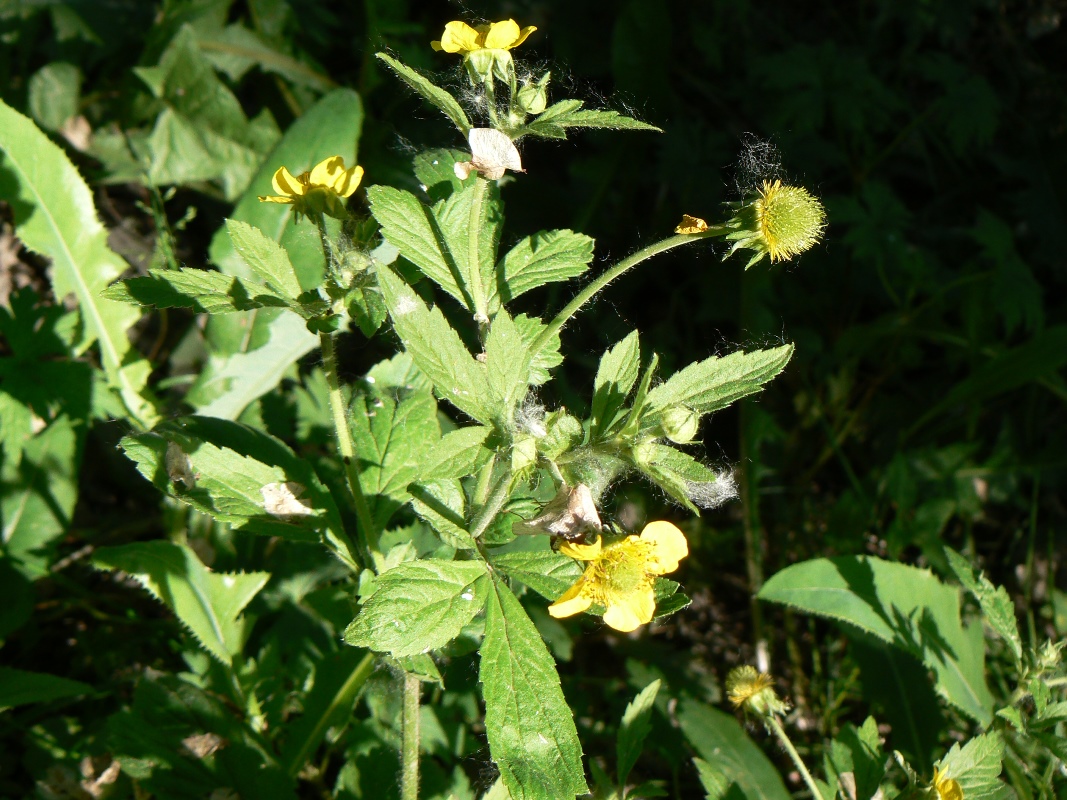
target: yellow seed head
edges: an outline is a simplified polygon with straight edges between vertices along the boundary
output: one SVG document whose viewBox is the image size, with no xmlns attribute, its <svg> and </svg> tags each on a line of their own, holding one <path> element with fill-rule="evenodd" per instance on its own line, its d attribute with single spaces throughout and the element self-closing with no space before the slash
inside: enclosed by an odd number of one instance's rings
<svg viewBox="0 0 1067 800">
<path fill-rule="evenodd" d="M 773 680 L 770 675 L 758 672 L 754 667 L 746 665 L 732 669 L 726 680 L 727 697 L 736 708 L 743 708 L 746 712 L 758 717 L 766 717 L 781 714 L 788 710 L 788 704 L 778 698 L 773 688 Z"/>
<path fill-rule="evenodd" d="M 789 259 L 809 249 L 821 239 L 826 226 L 826 212 L 820 201 L 804 188 L 782 184 L 781 180 L 765 181 L 754 196 L 747 201 L 736 205 L 736 213 L 726 226 L 735 230 L 724 238 L 735 242 L 727 257 L 740 249 L 752 250 L 754 254 L 746 266 L 750 267 L 768 254 L 772 263 Z"/>
</svg>

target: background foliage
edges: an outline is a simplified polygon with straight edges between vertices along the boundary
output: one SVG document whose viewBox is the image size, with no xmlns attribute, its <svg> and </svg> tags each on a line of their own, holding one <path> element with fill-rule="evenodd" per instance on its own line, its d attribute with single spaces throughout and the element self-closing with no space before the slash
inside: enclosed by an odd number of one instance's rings
<svg viewBox="0 0 1067 800">
<path fill-rule="evenodd" d="M 797 345 L 788 369 L 758 400 L 718 414 L 702 431 L 708 460 L 743 466 L 742 501 L 692 521 L 681 508 L 666 512 L 686 527 L 694 552 L 677 577 L 695 601 L 689 610 L 639 637 L 620 637 L 593 623 L 558 624 L 542 612 L 538 624 L 558 661 L 592 774 L 622 772 L 626 703 L 658 677 L 648 743 L 630 781 L 659 778 L 674 797 L 700 791 L 688 759 L 733 752 L 737 783 L 777 798 L 786 791 L 767 759 L 715 707 L 726 670 L 755 658 L 753 640 L 765 634 L 782 689 L 798 707 L 813 755 L 832 732 L 876 714 L 887 742 L 927 770 L 957 737 L 992 716 L 991 697 L 966 703 L 920 665 L 922 646 L 886 648 L 893 630 L 842 631 L 823 610 L 788 600 L 785 574 L 767 583 L 762 606 L 749 595 L 788 564 L 816 557 L 873 555 L 933 569 L 931 594 L 958 580 L 942 545 L 968 552 L 1008 591 L 1028 646 L 1067 633 L 1062 561 L 1067 339 L 1064 310 L 1067 150 L 1066 47 L 1062 2 L 877 0 L 852 6 L 631 0 L 609 11 L 594 1 L 439 4 L 196 0 L 147 2 L 0 2 L 0 98 L 48 132 L 87 180 L 111 249 L 92 258 L 100 287 L 125 268 L 208 266 L 242 279 L 251 276 L 221 226 L 225 216 L 280 234 L 307 289 L 323 276 L 316 234 L 290 224 L 287 209 L 255 203 L 275 165 L 357 155 L 371 182 L 416 188 L 410 159 L 421 148 L 464 145 L 446 121 L 401 87 L 372 53 L 383 48 L 463 92 L 461 69 L 427 47 L 450 18 L 513 18 L 541 29 L 522 47 L 554 70 L 553 80 L 593 106 L 618 108 L 665 129 L 664 135 L 584 133 L 563 143 L 530 142 L 522 151 L 527 174 L 507 187 L 506 247 L 531 231 L 568 227 L 596 238 L 595 264 L 666 234 L 684 212 L 707 217 L 756 180 L 780 175 L 813 188 L 828 204 L 827 244 L 785 268 L 721 266 L 715 247 L 669 255 L 606 292 L 568 330 L 573 354 L 550 399 L 573 410 L 586 406 L 598 356 L 635 326 L 669 372 L 732 346 Z M 96 323 L 44 227 L 19 232 L 25 246 L 53 259 L 52 274 L 11 236 L 26 200 L 16 191 L 18 154 L 8 141 L 0 168 L 2 530 L 0 633 L 8 694 L 0 693 L 0 794 L 71 797 L 106 785 L 107 754 L 168 765 L 143 771 L 142 788 L 159 796 L 203 796 L 221 787 L 272 798 L 315 789 L 341 797 L 378 797 L 395 790 L 398 699 L 389 670 L 375 672 L 354 723 L 338 712 L 360 655 L 339 643 L 352 612 L 336 565 L 311 548 L 235 533 L 160 497 L 116 447 L 130 416 L 153 422 L 118 386 L 151 384 L 169 415 L 192 410 L 249 423 L 284 440 L 308 461 L 323 462 L 331 427 L 310 335 L 299 320 L 267 306 L 198 325 L 192 309 L 145 318 L 125 344 L 125 322 L 101 301 Z M 243 707 L 215 690 L 219 664 L 197 650 L 169 611 L 136 588 L 153 576 L 114 577 L 125 549 L 169 536 L 183 539 L 218 573 L 241 571 L 242 596 L 220 611 L 236 625 L 205 646 L 224 662 L 245 641 L 244 682 L 263 707 Z M 472 673 L 460 640 L 442 674 L 449 691 L 424 707 L 426 797 L 483 790 L 492 784 Z M 668 499 L 642 483 L 617 487 L 609 511 L 622 520 L 662 514 Z M 355 378 L 393 351 L 388 335 L 340 349 L 346 373 Z M 985 664 L 996 697 L 1010 693 L 1011 646 L 993 642 Z M 533 315 L 560 308 L 571 287 L 557 284 L 524 294 L 519 305 Z M 88 218 L 82 248 L 102 247 L 105 234 Z M 946 607 L 961 638 L 981 630 Z M 217 753 L 197 735 L 210 728 L 228 742 Z M 11 668 L 57 676 L 35 686 Z M 69 175 L 41 174 L 38 181 L 70 183 Z M 189 549 L 158 555 L 186 564 Z M 745 539 L 763 557 L 745 562 Z M 265 773 L 248 768 L 273 753 Z M 63 301 L 74 290 L 84 313 Z M 255 570 L 275 576 L 257 587 Z"/>
</svg>

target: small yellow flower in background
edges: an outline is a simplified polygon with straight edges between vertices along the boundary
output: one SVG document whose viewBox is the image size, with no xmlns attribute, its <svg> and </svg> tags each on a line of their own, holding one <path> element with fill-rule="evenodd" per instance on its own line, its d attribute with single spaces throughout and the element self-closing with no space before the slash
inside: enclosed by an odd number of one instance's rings
<svg viewBox="0 0 1067 800">
<path fill-rule="evenodd" d="M 538 29 L 533 25 L 521 29 L 515 21 L 509 20 L 472 27 L 461 21 L 454 21 L 447 24 L 440 40 L 430 42 L 433 50 L 461 54 L 465 57 L 470 53 L 481 49 L 502 50 L 509 50 L 519 45 L 532 33 Z"/>
<path fill-rule="evenodd" d="M 674 524 L 664 521 L 655 521 L 647 525 L 639 536 L 631 535 L 620 541 L 603 546 L 600 537 L 591 545 L 568 543 L 561 545 L 560 553 L 588 563 L 584 573 L 577 582 L 548 608 L 552 617 L 561 618 L 584 612 L 595 604 L 605 607 L 604 622 L 616 630 L 628 632 L 651 621 L 655 610 L 654 577 L 676 571 L 680 560 L 688 555 L 688 545 L 682 532 Z"/>
<path fill-rule="evenodd" d="M 296 213 L 308 215 L 326 213 L 338 218 L 343 218 L 345 214 L 342 200 L 351 196 L 357 189 L 364 173 L 362 166 L 354 166 L 346 170 L 342 156 L 333 156 L 322 161 L 309 171 L 293 176 L 284 165 L 275 172 L 272 181 L 274 190 L 279 194 L 270 196 L 258 196 L 261 202 L 292 204 Z"/>
<path fill-rule="evenodd" d="M 759 717 L 781 714 L 788 710 L 788 704 L 778 698 L 773 688 L 773 680 L 770 675 L 760 672 L 750 665 L 733 668 L 728 675 L 725 684 L 728 698 L 735 708 L 742 708 L 747 712 Z"/>
<path fill-rule="evenodd" d="M 690 235 L 704 232 L 708 230 L 708 226 L 705 220 L 684 213 L 681 221 L 675 230 L 676 234 Z"/>
<path fill-rule="evenodd" d="M 938 800 L 964 800 L 964 795 L 961 785 L 954 779 L 943 776 L 936 767 L 935 769 L 932 783 L 938 796 Z"/>
<path fill-rule="evenodd" d="M 821 202 L 804 188 L 782 184 L 781 180 L 765 181 L 754 197 L 748 201 L 735 205 L 737 213 L 725 226 L 735 230 L 724 238 L 735 243 L 728 256 L 740 249 L 751 249 L 755 254 L 746 265 L 746 269 L 769 255 L 772 263 L 788 259 L 809 249 L 821 239 L 826 225 L 826 214 Z"/>
</svg>

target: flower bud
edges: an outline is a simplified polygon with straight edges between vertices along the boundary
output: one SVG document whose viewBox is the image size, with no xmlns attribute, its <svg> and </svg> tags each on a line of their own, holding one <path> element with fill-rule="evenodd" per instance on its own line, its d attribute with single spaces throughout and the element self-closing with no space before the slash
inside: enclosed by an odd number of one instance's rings
<svg viewBox="0 0 1067 800">
<path fill-rule="evenodd" d="M 826 225 L 826 214 L 821 202 L 804 188 L 782 184 L 780 180 L 766 181 L 751 198 L 741 203 L 733 204 L 736 213 L 725 225 L 734 231 L 724 238 L 735 243 L 726 257 L 741 249 L 752 250 L 754 254 L 748 263 L 746 269 L 769 255 L 772 263 L 788 259 L 809 249 L 821 239 Z"/>
<path fill-rule="evenodd" d="M 518 91 L 516 101 L 521 110 L 527 114 L 536 115 L 542 113 L 547 106 L 547 87 L 550 77 L 550 73 L 546 73 L 535 83 L 525 83 Z"/>
<path fill-rule="evenodd" d="M 746 713 L 758 717 L 765 718 L 785 713 L 789 708 L 788 704 L 779 699 L 773 688 L 773 681 L 770 675 L 758 672 L 754 667 L 748 665 L 735 668 L 728 675 L 725 684 L 728 698 L 735 707 L 744 709 Z"/>
<path fill-rule="evenodd" d="M 699 414 L 685 406 L 674 406 L 663 411 L 658 422 L 657 429 L 661 434 L 671 441 L 677 444 L 686 444 L 692 441 L 696 436 L 699 428 L 700 418 Z"/>
<path fill-rule="evenodd" d="M 538 440 L 537 446 L 542 455 L 549 459 L 554 460 L 580 443 L 584 432 L 580 421 L 570 415 L 564 410 L 560 409 L 547 414 L 543 421 L 545 435 Z"/>
</svg>

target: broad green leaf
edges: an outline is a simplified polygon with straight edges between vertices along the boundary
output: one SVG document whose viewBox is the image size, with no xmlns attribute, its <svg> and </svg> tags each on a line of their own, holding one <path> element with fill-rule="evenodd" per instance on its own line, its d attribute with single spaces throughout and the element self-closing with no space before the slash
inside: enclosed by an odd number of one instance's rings
<svg viewBox="0 0 1067 800">
<path fill-rule="evenodd" d="M 296 273 L 285 249 L 258 229 L 238 220 L 228 219 L 225 224 L 234 248 L 256 275 L 282 296 L 295 300 L 302 292 Z"/>
<path fill-rule="evenodd" d="M 367 652 L 343 647 L 339 652 L 331 654 L 316 665 L 313 687 L 303 700 L 302 714 L 294 720 L 290 718 L 286 723 L 286 739 L 280 758 L 281 764 L 289 775 L 294 776 L 302 769 L 326 735 L 330 727 L 347 724 L 354 710 L 354 706 L 368 679 L 377 666 L 377 659 Z"/>
<path fill-rule="evenodd" d="M 55 61 L 44 66 L 29 78 L 27 105 L 34 119 L 43 127 L 52 131 L 59 131 L 68 120 L 77 114 L 83 76 L 81 71 L 76 65 L 62 61 Z"/>
<path fill-rule="evenodd" d="M 389 653 L 395 657 L 411 656 L 442 647 L 454 639 L 485 605 L 490 586 L 486 565 L 480 561 L 443 561 L 435 558 L 403 563 L 379 575 L 374 585 L 373 593 L 365 600 L 359 613 L 343 634 L 347 644 Z"/>
<path fill-rule="evenodd" d="M 494 553 L 490 550 L 490 561 L 493 567 L 506 575 L 523 583 L 550 601 L 555 601 L 575 583 L 582 574 L 583 568 L 573 559 L 553 551 L 547 547 L 542 550 L 526 550 L 503 553 Z"/>
<path fill-rule="evenodd" d="M 959 781 L 965 800 L 991 800 L 1003 793 L 1004 785 L 999 779 L 1001 773 L 1004 754 L 1004 743 L 998 731 L 973 737 L 961 748 L 959 743 L 955 743 L 939 764 L 939 774 L 945 778 Z"/>
<path fill-rule="evenodd" d="M 662 682 L 657 679 L 644 688 L 627 706 L 617 735 L 617 785 L 621 787 L 626 785 L 627 779 L 642 750 L 646 738 L 651 729 L 650 718 L 654 707 L 654 703 Z"/>
<path fill-rule="evenodd" d="M 14 447 L 6 448 L 0 470 L 3 490 L 0 494 L 0 520 L 2 524 L 2 553 L 13 560 L 18 570 L 28 578 L 35 579 L 46 575 L 54 557 L 54 547 L 69 528 L 78 495 L 78 477 L 84 431 L 84 421 L 76 423 L 64 414 L 22 445 L 21 454 Z"/>
<path fill-rule="evenodd" d="M 830 745 L 829 752 L 825 754 L 827 777 L 834 776 L 839 784 L 850 779 L 856 790 L 845 793 L 845 797 L 853 797 L 857 800 L 871 800 L 878 790 L 885 773 L 886 756 L 883 752 L 876 722 L 873 717 L 868 717 L 860 728 L 848 723 L 844 725 Z"/>
<path fill-rule="evenodd" d="M 462 478 L 473 474 L 493 455 L 486 445 L 491 429 L 480 425 L 472 425 L 449 432 L 436 442 L 421 461 L 419 480 L 434 480 L 450 478 Z"/>
<path fill-rule="evenodd" d="M 221 314 L 267 307 L 286 308 L 288 304 L 287 299 L 265 286 L 236 277 L 209 270 L 182 268 L 175 270 L 151 269 L 148 275 L 115 282 L 100 295 L 110 300 L 160 308 L 187 308 L 200 313 Z"/>
<path fill-rule="evenodd" d="M 976 571 L 966 559 L 954 550 L 946 546 L 944 550 L 951 568 L 964 587 L 978 599 L 984 616 L 984 620 L 1010 647 L 1016 663 L 1021 665 L 1023 652 L 1013 603 L 1004 586 L 996 586 L 981 573 Z"/>
<path fill-rule="evenodd" d="M 786 789 L 777 770 L 760 748 L 755 744 L 734 717 L 689 697 L 683 697 L 678 707 L 677 717 L 686 738 L 701 757 L 720 771 L 727 785 L 733 787 L 747 800 L 790 800 L 790 794 Z"/>
<path fill-rule="evenodd" d="M 197 43 L 201 51 L 216 68 L 226 73 L 231 80 L 238 82 L 251 67 L 257 66 L 265 72 L 276 74 L 295 84 L 319 91 L 325 91 L 336 87 L 336 83 L 328 76 L 308 65 L 274 48 L 256 33 L 238 24 L 232 24 L 222 29 L 200 32 L 197 37 Z"/>
<path fill-rule="evenodd" d="M 494 410 L 502 427 L 508 430 L 516 406 L 526 397 L 530 368 L 530 357 L 529 346 L 506 311 L 501 308 L 492 320 L 485 342 L 485 359 L 488 387 L 493 400 Z"/>
<path fill-rule="evenodd" d="M 485 366 L 473 358 L 460 338 L 438 308 L 429 309 L 407 284 L 388 266 L 379 271 L 379 280 L 396 331 L 415 364 L 433 383 L 437 394 L 479 422 L 488 424 L 494 421 L 494 405 L 491 399 Z"/>
<path fill-rule="evenodd" d="M 443 246 L 448 252 L 459 274 L 460 287 L 469 298 L 468 308 L 478 319 L 487 318 L 493 310 L 488 303 L 496 279 L 495 268 L 500 236 L 504 219 L 498 183 L 479 178 L 433 206 L 432 213 Z"/>
<path fill-rule="evenodd" d="M 472 550 L 476 548 L 474 541 L 467 529 L 466 514 L 466 497 L 459 479 L 438 479 L 411 484 L 408 488 L 412 497 L 412 507 L 416 514 L 433 528 L 443 542 L 457 549 Z"/>
<path fill-rule="evenodd" d="M 466 183 L 472 183 L 476 178 L 470 175 L 465 182 L 456 175 L 454 167 L 455 163 L 470 161 L 471 153 L 459 150 L 439 148 L 418 152 L 411 161 L 415 175 L 424 191 L 433 203 L 438 201 L 463 188 Z"/>
<path fill-rule="evenodd" d="M 240 530 L 299 541 L 315 542 L 327 539 L 351 567 L 357 563 L 330 492 L 323 486 L 307 461 L 297 457 L 285 444 L 260 431 L 230 421 L 196 416 L 167 421 L 150 433 L 127 436 L 120 444 L 139 471 L 160 490 Z"/>
<path fill-rule="evenodd" d="M 242 647 L 245 633 L 239 614 L 263 587 L 271 575 L 265 572 L 224 574 L 214 572 L 204 565 L 189 547 L 159 540 L 97 549 L 91 559 L 98 569 L 123 570 L 136 580 L 151 594 L 166 605 L 190 631 L 207 651 L 221 662 L 229 666 Z"/>
<path fill-rule="evenodd" d="M 792 344 L 775 348 L 747 353 L 739 351 L 724 357 L 713 356 L 703 361 L 692 364 L 671 376 L 668 380 L 649 391 L 645 408 L 643 424 L 648 424 L 654 413 L 672 406 L 686 406 L 701 414 L 707 414 L 727 406 L 739 399 L 759 391 L 763 384 L 777 376 L 789 361 L 793 351 Z"/>
<path fill-rule="evenodd" d="M 473 307 L 473 298 L 462 289 L 462 278 L 459 267 L 447 243 L 432 210 L 411 193 L 388 186 L 376 185 L 366 189 L 372 213 L 381 226 L 383 236 L 398 248 L 401 255 L 416 266 L 429 278 L 469 309 Z"/>
<path fill-rule="evenodd" d="M 142 393 L 151 367 L 131 346 L 126 331 L 140 319 L 140 312 L 131 306 L 100 298 L 99 293 L 127 267 L 107 245 L 107 233 L 97 217 L 90 190 L 62 150 L 25 117 L 0 100 L 0 195 L 11 205 L 16 234 L 27 248 L 52 260 L 52 287 L 57 299 L 73 293 L 77 299 L 85 330 L 80 350 L 97 341 L 109 385 L 117 391 L 133 419 L 150 426 L 157 415 Z"/>
<path fill-rule="evenodd" d="M 496 268 L 496 279 L 490 290 L 489 308 L 492 313 L 500 303 L 507 303 L 528 291 L 548 283 L 568 280 L 585 273 L 593 256 L 594 240 L 590 237 L 567 230 L 541 231 L 523 239 L 503 256 Z"/>
<path fill-rule="evenodd" d="M 398 401 L 387 394 L 358 396 L 353 402 L 349 415 L 364 493 L 376 496 L 373 511 L 378 529 L 384 528 L 395 511 L 409 499 L 407 485 L 422 476 L 421 467 L 431 449 L 441 438 L 436 403 L 429 392 L 414 392 Z"/>
<path fill-rule="evenodd" d="M 258 331 L 267 338 L 261 346 L 221 358 L 213 358 L 211 368 L 203 371 L 195 396 L 185 398 L 195 405 L 198 414 L 232 420 L 237 418 L 248 405 L 274 388 L 296 362 L 319 345 L 319 337 L 309 332 L 303 320 L 295 314 L 280 312 L 272 320 L 265 316 L 266 310 L 259 310 L 254 324 L 263 322 Z"/>
<path fill-rule="evenodd" d="M 639 469 L 674 499 L 695 513 L 699 514 L 699 510 L 694 502 L 694 498 L 705 497 L 701 492 L 702 488 L 717 485 L 720 481 L 720 476 L 687 454 L 671 446 L 652 443 L 642 446 L 640 452 L 643 457 L 636 464 Z"/>
<path fill-rule="evenodd" d="M 49 674 L 4 667 L 0 667 L 0 711 L 20 705 L 44 702 L 90 693 L 94 690 L 90 685 L 77 681 Z"/>
<path fill-rule="evenodd" d="M 465 138 L 468 134 L 471 124 L 461 106 L 452 95 L 435 85 L 419 73 L 384 53 L 379 52 L 374 55 L 388 66 L 411 88 L 448 117 Z"/>
<path fill-rule="evenodd" d="M 698 772 L 698 777 L 705 792 L 705 800 L 726 800 L 728 792 L 733 783 L 719 767 L 698 757 L 693 757 L 693 763 Z"/>
<path fill-rule="evenodd" d="M 557 102 L 518 130 L 517 135 L 532 135 L 546 138 L 567 139 L 567 129 L 572 127 L 612 129 L 617 130 L 642 130 L 662 132 L 660 128 L 619 114 L 614 111 L 582 110 L 583 101 L 570 99 Z"/>
<path fill-rule="evenodd" d="M 481 646 L 479 675 L 486 707 L 485 723 L 491 756 L 514 800 L 566 800 L 587 792 L 582 761 L 582 753 L 571 712 L 562 692 L 553 660 L 536 628 L 519 602 L 503 582 L 494 580 L 487 605 L 485 637 Z"/>
<path fill-rule="evenodd" d="M 812 560 L 791 566 L 774 575 L 759 592 L 759 599 L 786 604 L 799 610 L 844 622 L 917 657 L 936 674 L 937 690 L 946 700 L 983 725 L 988 725 L 992 718 L 993 699 L 984 681 L 984 643 L 980 625 L 963 626 L 960 619 L 958 589 L 942 583 L 928 571 L 871 557 L 859 556 Z"/>
<path fill-rule="evenodd" d="M 600 362 L 594 382 L 594 395 L 592 401 L 590 418 L 591 436 L 595 437 L 610 431 L 616 416 L 636 382 L 640 366 L 640 348 L 638 331 L 635 330 L 605 353 Z"/>
</svg>

